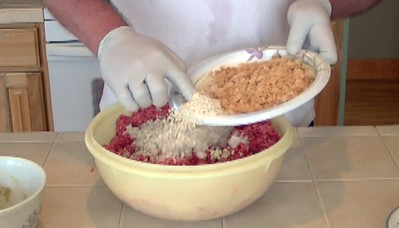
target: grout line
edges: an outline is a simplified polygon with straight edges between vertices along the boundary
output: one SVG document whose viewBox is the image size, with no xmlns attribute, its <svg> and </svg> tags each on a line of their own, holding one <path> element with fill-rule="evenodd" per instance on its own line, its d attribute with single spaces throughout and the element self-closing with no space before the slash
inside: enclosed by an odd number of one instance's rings
<svg viewBox="0 0 399 228">
<path fill-rule="evenodd" d="M 311 180 L 312 185 L 316 193 L 316 195 L 318 199 L 320 208 L 321 208 L 327 228 L 331 228 L 331 226 L 329 222 L 326 210 L 320 193 L 317 185 L 315 181 L 311 167 L 306 154 L 306 148 L 303 142 L 302 138 L 299 133 L 298 131 L 298 137 L 304 153 L 303 152 L 304 156 Z"/>
<path fill-rule="evenodd" d="M 385 178 L 365 178 L 349 179 L 351 178 L 345 179 L 315 179 L 315 182 L 356 182 L 373 181 L 384 181 L 399 180 L 399 177 L 389 177 Z"/>
<path fill-rule="evenodd" d="M 118 227 L 120 228 L 122 224 L 122 220 L 123 212 L 125 207 L 125 203 L 121 201 L 122 203 L 121 204 L 121 208 L 118 221 Z"/>
<path fill-rule="evenodd" d="M 59 133 L 56 133 L 56 136 L 55 136 L 53 141 L 51 142 L 51 146 L 45 158 L 42 166 L 43 168 L 43 170 L 48 161 L 50 155 L 55 145 L 56 138 L 58 137 Z"/>
<path fill-rule="evenodd" d="M 54 140 L 54 142 L 57 142 L 60 137 L 61 137 L 61 133 L 57 132 L 57 134 Z"/>
<path fill-rule="evenodd" d="M 52 143 L 55 141 L 43 140 L 14 140 L 4 141 L 0 140 L 0 144 L 13 144 L 22 143 L 20 144 L 29 143 L 33 143 L 31 144 L 40 143 Z"/>
<path fill-rule="evenodd" d="M 275 183 L 310 183 L 313 181 L 310 179 L 306 179 L 308 180 L 275 180 Z"/>
<path fill-rule="evenodd" d="M 397 167 L 399 168 L 399 162 L 396 158 L 392 150 L 388 144 L 387 143 L 383 136 L 384 135 L 380 135 L 382 134 L 378 131 L 379 135 L 379 137 L 382 141 L 384 145 L 390 154 Z"/>
<path fill-rule="evenodd" d="M 308 134 L 302 135 L 298 135 L 302 138 L 338 138 L 355 137 L 374 137 L 378 136 L 378 133 L 372 134 L 367 133 L 361 134 L 348 134 L 342 133 L 344 134 L 339 134 L 323 135 L 306 135 Z"/>
</svg>

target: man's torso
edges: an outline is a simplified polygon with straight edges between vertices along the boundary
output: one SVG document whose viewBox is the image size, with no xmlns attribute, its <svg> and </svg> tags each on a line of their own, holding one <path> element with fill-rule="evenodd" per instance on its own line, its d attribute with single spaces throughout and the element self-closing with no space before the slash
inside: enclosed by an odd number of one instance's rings
<svg viewBox="0 0 399 228">
<path fill-rule="evenodd" d="M 172 0 L 163 1 L 159 0 L 112 0 L 114 5 L 134 28 L 139 33 L 158 39 L 174 51 L 178 56 L 182 58 L 188 67 L 215 55 L 239 49 L 269 45 L 285 45 L 288 34 L 288 24 L 286 18 L 287 9 L 292 0 L 190 0 L 186 1 Z"/>
</svg>

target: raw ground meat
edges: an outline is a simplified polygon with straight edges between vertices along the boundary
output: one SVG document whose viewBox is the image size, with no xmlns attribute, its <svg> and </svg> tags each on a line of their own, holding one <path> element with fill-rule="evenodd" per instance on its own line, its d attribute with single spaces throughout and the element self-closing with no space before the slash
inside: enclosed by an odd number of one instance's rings
<svg viewBox="0 0 399 228">
<path fill-rule="evenodd" d="M 132 127 L 139 127 L 148 121 L 153 121 L 159 118 L 166 118 L 169 111 L 169 106 L 167 105 L 159 109 L 153 106 L 140 110 L 130 116 L 122 115 L 116 120 L 116 132 L 109 144 L 104 146 L 105 148 L 118 155 L 131 159 L 143 162 L 170 165 L 199 165 L 230 161 L 246 157 L 266 149 L 273 145 L 280 139 L 280 135 L 272 128 L 270 121 L 265 121 L 253 124 L 240 126 L 235 127 L 235 130 L 248 139 L 248 145 L 241 142 L 233 148 L 229 146 L 225 148 L 210 148 L 205 151 L 207 157 L 203 158 L 198 158 L 194 150 L 191 156 L 175 157 L 167 157 L 160 159 L 155 159 L 148 156 L 144 156 L 140 154 L 136 154 L 135 139 L 130 136 L 126 131 L 128 124 Z"/>
</svg>

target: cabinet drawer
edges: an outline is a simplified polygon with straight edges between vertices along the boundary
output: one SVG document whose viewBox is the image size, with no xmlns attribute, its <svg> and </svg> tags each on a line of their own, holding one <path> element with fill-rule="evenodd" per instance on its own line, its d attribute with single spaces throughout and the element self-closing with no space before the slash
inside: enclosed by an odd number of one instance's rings
<svg viewBox="0 0 399 228">
<path fill-rule="evenodd" d="M 37 131 L 43 131 L 47 130 L 42 82 L 42 77 L 40 73 L 4 73 L 0 75 L 0 132 L 14 132 Z"/>
<path fill-rule="evenodd" d="M 38 33 L 37 28 L 32 28 L 10 29 L 2 28 L 4 29 L 0 29 L 0 68 L 9 67 L 24 67 L 39 68 L 40 66 L 39 48 Z"/>
</svg>

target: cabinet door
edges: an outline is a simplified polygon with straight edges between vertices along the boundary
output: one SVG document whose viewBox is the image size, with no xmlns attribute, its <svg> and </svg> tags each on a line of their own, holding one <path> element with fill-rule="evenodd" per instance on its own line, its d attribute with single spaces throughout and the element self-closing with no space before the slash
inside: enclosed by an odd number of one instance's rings
<svg viewBox="0 0 399 228">
<path fill-rule="evenodd" d="M 44 104 L 41 74 L 39 73 L 5 73 L 0 80 L 0 85 L 3 85 L 3 93 L 0 88 L 0 92 L 2 95 L 2 108 L 3 112 L 9 112 L 10 115 L 4 114 L 0 121 L 4 122 L 8 121 L 8 122 L 2 131 L 15 132 L 38 131 L 43 131 L 47 130 L 44 108 Z"/>
<path fill-rule="evenodd" d="M 37 28 L 32 28 L 10 29 L 0 28 L 0 69 L 8 67 L 27 67 L 37 69 L 40 67 L 39 49 L 38 42 L 38 35 Z"/>
</svg>

